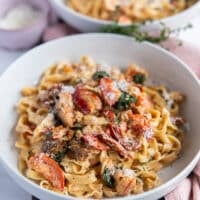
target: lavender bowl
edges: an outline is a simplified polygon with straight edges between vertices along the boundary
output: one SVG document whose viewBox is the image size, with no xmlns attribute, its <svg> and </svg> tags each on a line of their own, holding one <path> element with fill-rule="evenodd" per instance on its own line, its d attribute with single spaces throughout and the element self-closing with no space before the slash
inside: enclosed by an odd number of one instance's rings
<svg viewBox="0 0 200 200">
<path fill-rule="evenodd" d="M 48 22 L 48 16 L 49 6 L 47 1 L 45 0 L 33 0 L 35 1 L 29 0 L 0 0 L 0 5 L 4 5 L 0 7 L 0 18 L 4 16 L 8 10 L 12 8 L 21 3 L 24 3 L 29 4 L 33 7 L 37 9 L 41 12 L 41 16 L 33 23 L 25 27 L 18 29 L 13 29 L 9 30 L 0 28 L 0 47 L 1 47 L 14 50 L 19 49 L 26 49 L 31 47 L 37 43 L 40 40 L 42 33 L 46 27 Z"/>
</svg>

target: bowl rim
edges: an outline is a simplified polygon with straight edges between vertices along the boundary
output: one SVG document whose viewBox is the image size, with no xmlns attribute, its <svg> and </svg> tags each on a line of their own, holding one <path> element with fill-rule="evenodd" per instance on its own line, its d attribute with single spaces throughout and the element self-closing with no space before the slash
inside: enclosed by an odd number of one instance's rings
<svg viewBox="0 0 200 200">
<path fill-rule="evenodd" d="M 47 23 L 48 11 L 48 5 L 46 1 L 36 1 L 37 3 L 37 5 L 40 11 L 39 10 L 40 14 L 40 15 L 38 19 L 34 20 L 34 22 L 26 26 L 20 28 L 12 29 L 8 29 L 0 28 L 0 32 L 5 33 L 3 32 L 8 33 L 13 33 L 24 32 L 29 31 L 39 26 L 43 26 L 44 23 Z M 17 6 L 13 5 L 15 4 L 11 5 L 9 9 L 8 10 L 8 11 L 13 8 Z M 25 4 L 32 6 L 32 3 L 28 2 L 26 3 Z M 24 3 L 24 1 L 21 1 L 21 3 Z"/>
<path fill-rule="evenodd" d="M 27 52 L 17 59 L 1 74 L 0 79 L 0 83 L 3 76 L 8 73 L 13 68 L 17 68 L 16 63 L 20 62 L 28 55 L 38 50 L 42 47 L 54 44 L 55 46 L 57 42 L 62 43 L 62 41 L 69 40 L 77 37 L 82 38 L 97 37 L 95 38 L 103 37 L 107 37 L 111 39 L 123 39 L 130 40 L 130 42 L 138 42 L 133 38 L 129 37 L 115 34 L 105 33 L 85 33 L 83 34 L 79 34 L 68 36 L 58 39 L 39 45 L 32 49 Z M 181 171 L 175 176 L 169 180 L 165 183 L 155 188 L 137 195 L 131 195 L 123 197 L 117 197 L 117 200 L 132 200 L 133 197 L 138 198 L 146 198 L 150 196 L 155 193 L 158 193 L 161 189 L 161 191 L 169 187 L 175 187 L 178 182 L 189 174 L 196 164 L 200 158 L 200 148 L 191 160 L 189 164 Z M 50 194 L 53 197 L 68 198 L 76 200 L 79 198 L 69 195 L 65 195 L 61 194 L 42 188 L 37 184 L 32 181 L 26 177 L 17 170 L 13 169 L 12 165 L 3 159 L 0 151 L 0 163 L 6 170 L 11 178 L 15 177 L 14 181 L 18 183 L 18 185 L 22 187 L 18 182 L 23 182 L 27 186 L 31 186 L 29 191 L 34 189 L 38 191 L 42 191 L 46 195 Z M 183 70 L 187 71 L 191 76 L 192 78 L 200 88 L 200 82 L 198 78 L 190 68 L 182 61 L 173 54 L 162 48 L 161 47 L 148 42 L 141 42 L 146 46 L 147 46 L 153 50 L 157 51 L 173 60 L 175 62 L 182 66 Z M 104 200 L 108 199 L 115 199 L 113 198 L 103 198 Z"/>
<path fill-rule="evenodd" d="M 56 5 L 60 7 L 61 9 L 66 11 L 73 16 L 78 17 L 76 18 L 82 19 L 88 22 L 95 23 L 99 25 L 111 25 L 115 22 L 113 21 L 98 19 L 85 15 L 76 11 L 72 9 L 68 6 L 65 4 L 64 0 L 51 0 L 49 1 Z M 191 12 L 195 9 L 200 9 L 200 0 L 196 0 L 198 1 L 196 2 L 191 6 L 178 13 L 175 14 L 164 18 L 152 20 L 145 21 L 153 24 L 154 23 L 156 24 L 161 22 L 166 23 L 178 17 L 182 17 L 186 14 L 192 13 Z M 119 22 L 119 25 L 123 27 L 124 26 L 129 26 L 132 24 L 120 24 Z M 142 25 L 144 23 L 138 22 L 136 23 L 131 23 L 134 24 Z"/>
</svg>

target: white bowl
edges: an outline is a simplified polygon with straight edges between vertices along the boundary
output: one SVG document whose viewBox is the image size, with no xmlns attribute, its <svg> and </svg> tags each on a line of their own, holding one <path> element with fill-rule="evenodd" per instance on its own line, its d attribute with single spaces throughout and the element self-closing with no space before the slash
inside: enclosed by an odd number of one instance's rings
<svg viewBox="0 0 200 200">
<path fill-rule="evenodd" d="M 187 119 L 191 126 L 191 130 L 185 134 L 184 144 L 181 157 L 171 166 L 161 171 L 160 175 L 163 181 L 162 185 L 150 191 L 135 195 L 133 200 L 152 200 L 161 197 L 173 189 L 182 179 L 188 175 L 196 164 L 200 157 L 199 146 L 200 148 L 200 134 L 199 136 L 200 125 L 199 121 L 200 117 L 200 86 L 198 81 L 194 74 L 189 70 L 187 66 L 171 54 L 164 50 L 158 47 L 148 43 L 138 43 L 129 37 L 119 36 L 111 34 L 85 34 L 81 35 L 71 36 L 65 38 L 53 41 L 35 48 L 24 55 L 10 66 L 0 79 L 0 90 L 1 102 L 0 107 L 2 119 L 0 125 L 1 134 L 0 141 L 0 160 L 10 176 L 23 188 L 30 193 L 42 199 L 56 200 L 76 199 L 72 197 L 60 195 L 50 191 L 41 188 L 30 180 L 21 175 L 17 167 L 17 151 L 14 146 L 15 138 L 15 133 L 14 129 L 17 117 L 15 106 L 20 97 L 20 89 L 25 86 L 33 85 L 39 78 L 41 74 L 48 66 L 53 64 L 57 61 L 65 59 L 72 61 L 79 60 L 82 55 L 87 55 L 91 56 L 98 62 L 104 62 L 122 67 L 134 62 L 144 67 L 150 72 L 150 77 L 158 83 L 166 84 L 170 88 L 180 91 L 185 94 L 187 98 L 182 109 L 183 116 Z M 123 198 L 113 198 L 117 199 L 132 200 L 133 196 L 127 196 Z"/>
<path fill-rule="evenodd" d="M 0 18 L 4 16 L 8 11 L 8 10 L 13 8 L 20 4 L 26 2 L 29 6 L 29 4 L 39 10 L 41 16 L 34 22 L 25 27 L 16 29 L 4 29 L 0 28 L 0 47 L 6 48 L 11 50 L 22 49 L 27 49 L 38 43 L 40 39 L 43 32 L 47 26 L 48 22 L 49 6 L 47 2 L 45 1 L 37 0 L 31 1 L 33 0 L 25 0 L 27 1 L 19 0 L 0 0 L 0 5 L 4 5 L 0 7 Z"/>
<path fill-rule="evenodd" d="M 67 23 L 77 29 L 83 32 L 98 32 L 101 28 L 102 26 L 112 24 L 114 23 L 110 21 L 101 20 L 86 16 L 75 11 L 70 8 L 65 4 L 66 0 L 50 0 L 50 2 L 53 8 L 60 17 Z M 147 31 L 152 30 L 157 30 L 161 28 L 160 22 L 162 22 L 172 29 L 178 28 L 183 26 L 190 22 L 192 18 L 193 18 L 200 13 L 200 1 L 199 1 L 194 4 L 194 5 L 187 9 L 175 15 L 165 18 L 161 20 L 156 20 L 150 23 L 145 25 L 141 25 L 142 29 L 143 30 Z"/>
</svg>

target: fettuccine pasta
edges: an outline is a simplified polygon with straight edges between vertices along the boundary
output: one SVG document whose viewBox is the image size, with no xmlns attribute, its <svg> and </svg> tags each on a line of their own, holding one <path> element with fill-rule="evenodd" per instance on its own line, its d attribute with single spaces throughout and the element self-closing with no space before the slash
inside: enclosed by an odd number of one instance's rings
<svg viewBox="0 0 200 200">
<path fill-rule="evenodd" d="M 195 0 L 150 0 L 95 0 L 66 0 L 67 6 L 80 13 L 91 17 L 99 19 L 112 21 L 116 21 L 120 23 L 127 24 L 135 22 L 143 22 L 147 20 L 159 19 L 176 14 L 176 13 L 180 12 L 189 7 L 197 1 Z"/>
<path fill-rule="evenodd" d="M 146 86 L 145 81 L 148 77 L 147 72 L 133 63 L 124 71 L 95 63 L 91 58 L 83 56 L 79 63 L 60 62 L 47 69 L 36 86 L 22 88 L 22 96 L 17 107 L 19 118 L 16 127 L 17 136 L 16 146 L 19 150 L 19 169 L 25 176 L 34 181 L 42 187 L 66 195 L 70 195 L 82 198 L 92 198 L 99 199 L 105 197 L 125 196 L 144 192 L 158 186 L 161 182 L 157 172 L 177 159 L 181 150 L 183 135 L 182 126 L 185 122 L 179 115 L 179 105 L 184 97 L 178 92 L 169 92 L 165 86 Z"/>
</svg>

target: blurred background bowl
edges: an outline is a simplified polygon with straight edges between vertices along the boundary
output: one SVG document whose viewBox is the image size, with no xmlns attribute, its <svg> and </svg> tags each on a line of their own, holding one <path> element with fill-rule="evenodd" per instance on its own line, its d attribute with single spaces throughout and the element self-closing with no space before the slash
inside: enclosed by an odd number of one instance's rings
<svg viewBox="0 0 200 200">
<path fill-rule="evenodd" d="M 64 0 L 50 0 L 50 2 L 53 8 L 56 12 L 64 21 L 80 31 L 85 32 L 98 32 L 101 28 L 102 26 L 112 24 L 114 23 L 112 21 L 108 21 L 97 19 L 90 17 L 86 16 L 75 11 L 68 7 L 66 3 L 68 1 Z M 155 20 L 151 23 L 144 25 L 142 25 L 143 30 L 148 31 L 155 30 L 159 30 L 161 27 L 160 22 L 162 22 L 172 29 L 174 29 L 183 26 L 188 23 L 189 23 L 191 19 L 197 15 L 200 11 L 200 1 L 199 1 L 194 4 L 194 5 L 187 9 L 179 13 L 161 20 Z"/>
<path fill-rule="evenodd" d="M 10 49 L 20 49 L 29 48 L 36 44 L 40 39 L 43 32 L 47 25 L 48 21 L 48 11 L 49 7 L 48 6 L 47 1 L 39 0 L 9 0 L 0 0 L 0 18 L 4 16 L 11 9 L 15 7 L 21 3 L 25 3 L 32 6 L 40 11 L 41 15 L 36 21 L 29 25 L 25 27 L 17 29 L 4 29 L 0 28 L 0 47 L 2 47 Z"/>
</svg>

